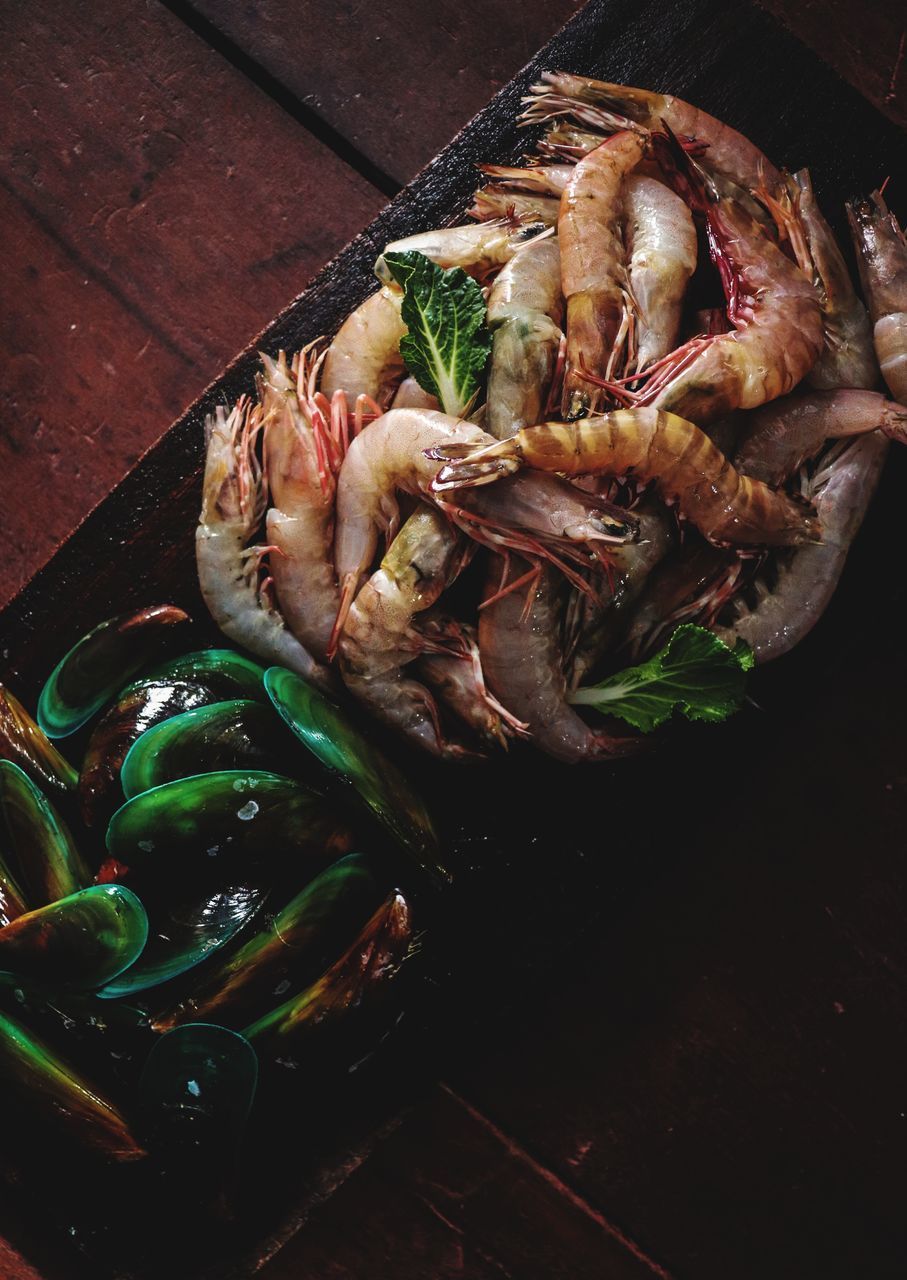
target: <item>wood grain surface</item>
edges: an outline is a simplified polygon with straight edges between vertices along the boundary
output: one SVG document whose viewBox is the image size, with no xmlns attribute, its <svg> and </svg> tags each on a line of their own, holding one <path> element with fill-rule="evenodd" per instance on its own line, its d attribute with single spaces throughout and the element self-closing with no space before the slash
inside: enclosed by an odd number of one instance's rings
<svg viewBox="0 0 907 1280">
<path fill-rule="evenodd" d="M 410 1069 L 439 1080 L 345 1166 L 321 1196 L 276 1231 L 289 1240 L 264 1268 L 274 1280 L 384 1276 L 697 1277 L 697 1280 L 900 1277 L 906 1246 L 907 904 L 902 849 L 907 819 L 901 635 L 890 621 L 904 608 L 903 576 L 892 569 L 902 540 L 903 458 L 896 458 L 856 551 L 846 589 L 818 634 L 753 690 L 757 705 L 737 723 L 684 739 L 631 774 L 572 773 L 516 755 L 492 774 L 471 775 L 467 803 L 445 773 L 415 764 L 463 868 L 446 941 L 451 980 Z M 99 109 L 91 172 L 73 176 L 62 159 L 67 139 L 80 136 L 74 72 L 117 44 L 112 30 L 88 13 L 81 23 L 96 33 L 72 55 L 33 52 L 27 76 L 13 77 L 37 106 L 35 168 L 47 192 L 6 174 L 6 215 L 22 254 L 9 255 L 11 396 L 43 376 L 43 433 L 22 431 L 21 458 L 36 460 L 17 518 L 30 561 L 36 525 L 78 507 L 54 506 L 43 458 L 56 447 L 65 467 L 87 466 L 78 443 L 95 397 L 108 406 L 110 437 L 99 441 L 121 468 L 144 418 L 114 421 L 116 378 L 89 374 L 91 352 L 101 351 L 117 373 L 127 352 L 141 351 L 152 319 L 162 336 L 140 357 L 132 398 L 146 396 L 154 414 L 185 393 L 164 337 L 181 351 L 190 290 L 116 236 L 109 247 L 89 211 L 103 189 L 101 171 L 134 124 L 115 86 Z M 893 192 L 904 203 L 904 138 L 777 27 L 747 4 L 599 0 L 559 43 L 555 57 L 575 67 L 673 87 L 746 129 L 784 163 L 811 163 L 829 213 L 840 222 L 840 198 L 891 166 Z M 98 617 L 161 593 L 197 609 L 190 534 L 198 505 L 201 414 L 249 385 L 255 354 L 246 353 L 0 618 L 0 650 L 15 687 L 32 699 L 52 660 Z M 284 128 L 303 156 L 328 153 L 362 207 L 348 230 L 365 223 L 394 175 L 387 157 L 356 135 L 339 160 L 335 132 L 344 128 L 345 94 L 318 89 L 318 120 L 292 105 L 304 80 L 281 86 L 282 62 L 257 72 L 263 45 L 210 50 L 205 23 L 239 41 L 247 17 L 267 6 L 206 3 L 201 18 L 176 6 L 133 5 L 128 40 L 163 59 L 143 84 L 178 117 L 197 158 L 178 149 L 159 166 L 165 209 L 178 221 L 178 186 L 203 170 L 214 191 L 195 215 L 208 227 L 201 263 L 187 263 L 165 234 L 165 217 L 140 242 L 189 271 L 213 307 L 214 232 L 223 217 L 250 282 L 254 265 L 241 217 L 220 212 L 226 179 L 214 180 L 233 121 L 216 112 L 205 89 L 215 68 L 224 95 Z M 368 286 L 370 260 L 382 240 L 462 206 L 474 160 L 519 151 L 509 128 L 520 87 L 513 87 L 281 317 L 263 339 L 293 346 L 334 324 Z M 78 261 L 102 262 L 117 291 L 80 337 Z M 273 255 L 294 244 L 274 231 L 292 203 L 279 184 L 254 208 Z M 227 317 L 193 336 L 192 366 L 203 383 L 217 343 L 232 340 Z M 25 48 L 48 8 L 2 10 L 8 47 Z M 57 375 L 28 349 L 43 350 L 42 333 L 80 344 Z M 874 26 L 852 7 L 852 52 Z M 0 488 L 27 463 L 0 452 Z M 22 107 L 5 141 L 13 146 L 34 110 Z M 816 41 L 828 58 L 843 58 L 843 43 Z M 249 124 L 244 156 L 260 165 Z M 25 1211 L 15 1242 L 29 1245 Z"/>
</svg>

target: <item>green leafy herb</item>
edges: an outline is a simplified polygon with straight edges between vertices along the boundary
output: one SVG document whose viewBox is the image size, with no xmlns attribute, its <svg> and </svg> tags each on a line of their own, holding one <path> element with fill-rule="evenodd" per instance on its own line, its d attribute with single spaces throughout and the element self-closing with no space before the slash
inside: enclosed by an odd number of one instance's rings
<svg viewBox="0 0 907 1280">
<path fill-rule="evenodd" d="M 752 649 L 741 640 L 733 650 L 706 629 L 690 624 L 679 626 L 662 650 L 648 661 L 613 675 L 596 685 L 577 690 L 569 700 L 574 703 L 593 706 L 606 714 L 618 716 L 643 732 L 651 732 L 678 710 L 689 719 L 715 722 L 723 720 L 741 708 L 744 696 L 746 672 L 755 664 Z"/>
<path fill-rule="evenodd" d="M 423 389 L 437 396 L 444 411 L 452 416 L 463 416 L 474 397 L 491 347 L 491 337 L 485 325 L 486 305 L 480 286 L 460 268 L 443 270 L 420 252 L 387 252 L 383 260 L 394 279 L 405 290 L 400 314 L 409 331 L 401 341 L 400 350 L 409 371 Z"/>
</svg>

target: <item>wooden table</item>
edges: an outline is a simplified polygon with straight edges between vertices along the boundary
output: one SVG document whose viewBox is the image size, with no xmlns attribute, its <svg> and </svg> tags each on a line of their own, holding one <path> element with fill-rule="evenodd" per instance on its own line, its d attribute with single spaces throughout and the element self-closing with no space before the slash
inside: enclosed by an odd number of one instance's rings
<svg viewBox="0 0 907 1280">
<path fill-rule="evenodd" d="M 343 1180 L 263 1273 L 272 1280 L 308 1277 L 611 1277 L 693 1276 L 736 1280 L 898 1274 L 904 1182 L 895 1155 L 907 1107 L 897 1111 L 904 1031 L 879 1032 L 905 995 L 903 871 L 887 864 L 852 882 L 838 860 L 821 895 L 810 895 L 824 833 L 856 820 L 830 796 L 826 815 L 786 836 L 809 847 L 793 869 L 772 855 L 747 877 L 695 862 L 655 886 L 644 936 L 619 928 L 580 970 L 533 1038 L 495 1042 L 478 1070 L 460 1062 L 452 1076 L 425 1085 L 379 1143 L 350 1161 Z M 569 0 L 504 5 L 500 0 L 374 0 L 370 5 L 221 0 L 112 0 L 103 6 L 0 4 L 4 57 L 0 215 L 4 225 L 0 452 L 1 602 L 14 592 L 216 373 L 520 66 L 577 7 Z M 900 6 L 842 0 L 769 0 L 766 6 L 897 122 L 907 126 L 907 72 Z M 886 698 L 901 652 L 890 636 L 866 688 L 867 712 L 854 768 L 879 784 L 879 830 L 897 821 L 904 780 L 873 754 L 871 700 Z M 823 776 L 842 776 L 838 743 L 812 741 L 803 778 L 761 763 L 780 814 L 793 808 L 801 785 L 821 794 Z M 753 1134 L 753 1161 L 720 1140 L 731 1077 L 738 1104 L 770 1090 L 777 1132 Z M 861 1201 L 838 1203 L 833 1173 L 843 1139 L 867 1167 Z M 763 857 L 772 813 L 757 819 L 741 847 Z M 794 954 L 800 983 L 776 1015 L 772 1002 Z M 816 1134 L 809 1171 L 786 1132 Z M 719 1157 L 710 1168 L 694 1167 L 701 1133 Z M 864 1090 L 873 1045 L 878 1049 L 878 1092 Z M 0 1252 L 0 1276 L 29 1273 L 12 1257 Z M 731 818 L 733 797 L 722 796 L 713 813 Z M 674 890 L 693 910 L 675 915 Z M 652 1058 L 652 1045 L 670 1045 L 668 1058 Z M 855 847 L 867 833 L 847 827 Z"/>
</svg>

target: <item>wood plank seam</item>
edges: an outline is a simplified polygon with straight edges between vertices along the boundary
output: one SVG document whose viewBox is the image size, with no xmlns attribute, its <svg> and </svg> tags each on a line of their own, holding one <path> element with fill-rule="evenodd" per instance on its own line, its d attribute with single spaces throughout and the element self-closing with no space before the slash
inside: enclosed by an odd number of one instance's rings
<svg viewBox="0 0 907 1280">
<path fill-rule="evenodd" d="M 400 183 L 371 160 L 309 105 L 290 90 L 247 52 L 185 0 L 158 0 L 158 2 L 261 90 L 340 159 L 389 198 L 396 196 L 402 188 Z"/>
<path fill-rule="evenodd" d="M 618 1227 L 607 1219 L 604 1214 L 565 1182 L 551 1169 L 537 1160 L 520 1144 L 497 1125 L 493 1120 L 463 1097 L 444 1081 L 439 1080 L 439 1087 L 497 1140 L 516 1159 L 527 1166 L 550 1187 L 593 1222 L 661 1280 L 673 1280 L 672 1274 L 652 1258 Z"/>
</svg>

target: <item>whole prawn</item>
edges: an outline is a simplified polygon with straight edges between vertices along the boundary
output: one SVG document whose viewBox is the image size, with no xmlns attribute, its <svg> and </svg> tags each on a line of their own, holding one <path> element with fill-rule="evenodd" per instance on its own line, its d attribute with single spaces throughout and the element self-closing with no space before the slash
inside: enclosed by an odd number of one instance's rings
<svg viewBox="0 0 907 1280">
<path fill-rule="evenodd" d="M 775 582 L 772 586 L 764 576 L 755 579 L 756 604 L 751 608 L 739 594 L 733 602 L 734 621 L 711 628 L 732 647 L 741 637 L 753 648 L 757 662 L 764 663 L 789 651 L 812 629 L 826 608 L 838 584 L 851 544 L 859 529 L 881 475 L 889 443 L 884 436 L 874 431 L 843 447 L 837 445 L 811 480 L 807 493 L 815 503 L 824 534 L 820 544 L 799 548 L 777 560 Z"/>
<path fill-rule="evenodd" d="M 641 372 L 668 354 L 675 346 L 680 326 L 684 294 L 697 262 L 697 237 L 691 213 L 684 201 L 661 182 L 634 172 L 627 180 L 624 197 L 626 231 L 628 292 L 633 315 L 633 357 L 626 370 Z"/>
<path fill-rule="evenodd" d="M 907 401 L 907 238 L 894 215 L 889 211 L 880 191 L 874 191 L 868 198 L 846 205 L 856 251 L 861 280 L 873 323 L 874 345 L 883 377 L 893 396 L 901 402 Z"/>
<path fill-rule="evenodd" d="M 384 284 L 391 284 L 393 277 L 385 261 L 385 253 L 415 251 L 421 253 L 443 268 L 459 267 L 482 281 L 503 266 L 521 247 L 549 230 L 543 223 L 535 222 L 524 223 L 511 217 L 498 220 L 445 228 L 416 234 L 388 244 L 375 262 L 375 273 Z"/>
<path fill-rule="evenodd" d="M 493 557 L 489 568 L 488 600 L 479 615 L 479 651 L 489 687 L 497 698 L 526 725 L 534 745 L 566 763 L 615 758 L 636 751 L 640 742 L 590 727 L 566 700 L 567 690 L 561 634 L 563 608 L 562 583 L 549 567 L 535 576 L 528 605 L 522 592 L 512 591 L 502 596 L 498 589 L 501 568 Z M 517 560 L 515 573 L 522 577 L 531 569 L 525 562 Z"/>
<path fill-rule="evenodd" d="M 560 326 L 563 308 L 560 283 L 560 254 L 557 239 L 536 240 L 519 251 L 502 270 L 494 282 L 488 300 L 487 322 L 494 335 L 488 379 L 485 421 L 490 434 L 499 439 L 507 438 L 522 426 L 537 423 L 543 414 L 544 400 L 555 370 L 562 337 Z"/>
<path fill-rule="evenodd" d="M 352 604 L 339 639 L 338 658 L 342 677 L 348 689 L 377 717 L 432 754 L 452 760 L 468 754 L 463 746 L 447 740 L 442 730 L 438 708 L 428 688 L 412 678 L 405 678 L 402 670 L 426 648 L 425 639 L 414 628 L 415 615 L 431 607 L 463 565 L 463 538 L 438 510 L 422 503 L 403 525 L 376 571 L 360 590 Z"/>
<path fill-rule="evenodd" d="M 600 397 L 583 376 L 584 369 L 607 380 L 615 375 L 615 362 L 627 321 L 624 255 L 619 223 L 622 207 L 622 184 L 645 154 L 646 142 L 636 134 L 623 131 L 608 139 L 578 162 L 562 193 L 557 233 L 560 242 L 562 287 L 567 307 L 567 365 L 563 385 L 562 410 L 568 418 L 591 409 Z"/>
<path fill-rule="evenodd" d="M 639 481 L 653 481 L 663 499 L 672 502 L 712 543 L 794 545 L 819 539 L 819 524 L 788 496 L 738 473 L 703 431 L 682 417 L 652 409 L 621 410 L 568 423 L 549 422 L 520 430 L 513 438 L 470 452 L 461 447 L 432 449 L 432 458 L 443 462 L 432 487 L 439 493 L 463 485 L 483 485 L 526 466 L 571 476 L 592 474 L 619 477 L 632 473 Z"/>
<path fill-rule="evenodd" d="M 321 684 L 328 680 L 327 673 L 287 628 L 279 611 L 267 599 L 266 589 L 259 587 L 260 548 L 247 545 L 263 519 L 268 496 L 255 450 L 257 435 L 261 428 L 261 409 L 242 398 L 228 416 L 221 405 L 206 421 L 206 451 L 202 509 L 196 533 L 197 570 L 201 592 L 214 621 L 228 637 L 267 662 L 287 667 L 305 678 Z"/>
<path fill-rule="evenodd" d="M 878 430 L 903 443 L 907 443 L 907 408 L 886 399 L 884 395 L 872 391 L 847 389 L 792 396 L 766 405 L 745 415 L 746 433 L 738 445 L 734 463 L 739 471 L 776 487 L 798 470 L 803 462 L 818 454 L 827 440 L 859 435 Z"/>
</svg>

